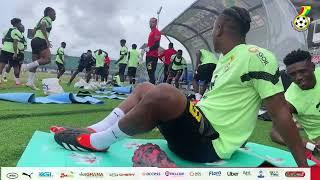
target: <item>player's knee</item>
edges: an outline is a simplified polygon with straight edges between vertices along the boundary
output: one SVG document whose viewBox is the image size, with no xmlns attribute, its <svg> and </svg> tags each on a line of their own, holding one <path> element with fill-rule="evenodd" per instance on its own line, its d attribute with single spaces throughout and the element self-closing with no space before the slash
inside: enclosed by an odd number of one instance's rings
<svg viewBox="0 0 320 180">
<path fill-rule="evenodd" d="M 145 93 L 144 94 L 155 87 L 156 86 L 148 82 L 144 82 L 146 83 L 142 83 L 136 86 L 134 92 L 136 94 L 141 94 Z"/>
</svg>

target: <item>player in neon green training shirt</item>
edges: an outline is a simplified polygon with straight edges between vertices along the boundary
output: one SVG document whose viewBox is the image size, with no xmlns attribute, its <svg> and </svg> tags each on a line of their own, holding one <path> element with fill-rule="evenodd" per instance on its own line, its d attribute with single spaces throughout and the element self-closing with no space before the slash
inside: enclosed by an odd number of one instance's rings
<svg viewBox="0 0 320 180">
<path fill-rule="evenodd" d="M 123 38 L 120 42 L 121 47 L 120 52 L 120 57 L 116 62 L 117 65 L 119 62 L 119 75 L 122 83 L 123 82 L 125 81 L 125 76 L 124 76 L 128 61 L 128 48 L 126 46 L 126 40 L 124 39 Z"/>
<path fill-rule="evenodd" d="M 196 99 L 199 100 L 205 92 L 212 78 L 213 71 L 215 70 L 218 60 L 213 53 L 209 51 L 204 49 L 200 49 L 197 53 L 196 56 L 196 60 L 194 77 L 193 82 L 193 90 L 196 94 Z"/>
<path fill-rule="evenodd" d="M 128 56 L 128 72 L 129 80 L 130 84 L 135 84 L 136 82 L 136 78 L 135 80 L 136 75 L 136 71 L 139 64 L 140 54 L 140 52 L 136 49 L 137 47 L 137 45 L 135 44 L 132 45 L 132 49 L 133 50 L 129 51 Z"/>
<path fill-rule="evenodd" d="M 45 65 L 50 63 L 51 61 L 51 54 L 50 49 L 52 46 L 49 40 L 49 36 L 52 29 L 52 22 L 55 21 L 56 17 L 56 13 L 54 9 L 50 7 L 46 7 L 44 11 L 44 15 L 37 24 L 33 31 L 34 31 L 35 34 L 31 42 L 32 54 L 32 58 L 33 62 L 25 65 L 25 70 L 29 70 L 28 80 L 26 84 L 29 87 L 34 90 L 39 90 L 34 84 L 34 79 L 37 67 L 40 65 Z"/>
<path fill-rule="evenodd" d="M 169 149 L 181 158 L 191 161 L 205 163 L 231 158 L 235 151 L 241 147 L 249 138 L 255 127 L 258 111 L 263 100 L 274 122 L 276 127 L 284 138 L 299 167 L 306 167 L 307 163 L 303 148 L 303 144 L 284 98 L 276 57 L 269 51 L 253 45 L 245 44 L 246 35 L 250 29 L 251 18 L 248 11 L 239 7 L 232 7 L 224 10 L 215 21 L 213 31 L 213 43 L 215 52 L 224 54 L 219 61 L 208 90 L 198 104 L 196 105 L 181 92 L 177 89 L 168 84 L 153 85 L 148 82 L 137 86 L 132 94 L 117 107 L 103 120 L 96 124 L 89 126 L 87 131 L 68 128 L 56 133 L 54 137 L 56 142 L 65 149 L 95 151 L 106 152 L 112 144 L 122 139 L 150 131 L 157 126 L 167 142 Z M 160 151 L 156 156 L 150 156 L 148 151 L 142 151 L 145 157 L 137 160 L 148 166 L 165 166 L 169 161 L 161 161 Z M 147 163 L 155 159 L 155 164 Z"/>
<path fill-rule="evenodd" d="M 184 55 L 183 54 L 182 50 L 178 50 L 177 53 L 177 54 L 171 56 L 171 64 L 169 66 L 169 75 L 167 79 L 167 83 L 170 84 L 171 84 L 173 77 L 175 80 L 175 87 L 178 88 L 179 88 L 179 82 L 182 74 L 185 68 L 185 71 L 187 71 L 187 66 L 186 61 L 182 55 Z"/>
<path fill-rule="evenodd" d="M 308 137 L 308 140 L 304 140 L 304 146 L 309 150 L 319 153 L 320 149 L 320 68 L 315 68 L 315 65 L 311 61 L 311 57 L 310 52 L 299 50 L 292 52 L 285 57 L 284 62 L 286 66 L 287 73 L 293 80 L 293 82 L 285 93 L 285 97 L 289 105 L 291 113 L 294 114 L 297 120 L 302 126 Z M 283 140 L 274 127 L 271 134 L 272 141 L 285 145 Z"/>
<path fill-rule="evenodd" d="M 3 38 L 2 41 L 3 46 L 2 46 L 0 58 L 0 76 L 1 76 L 4 68 L 5 68 L 6 64 L 8 64 L 14 68 L 14 72 L 16 80 L 16 85 L 20 85 L 19 75 L 20 73 L 20 65 L 19 61 L 21 56 L 19 56 L 20 54 L 19 43 L 24 43 L 24 38 L 23 33 L 21 33 L 23 28 L 24 28 L 21 22 L 21 19 L 17 18 L 13 18 L 11 21 L 12 27 L 5 33 Z M 2 80 L 2 76 L 0 78 L 0 84 Z"/>
<path fill-rule="evenodd" d="M 62 46 L 58 48 L 56 56 L 56 61 L 55 59 L 58 69 L 58 71 L 57 78 L 60 79 L 60 77 L 64 74 L 65 70 L 64 62 L 65 56 L 64 51 L 66 47 L 66 43 L 64 42 L 62 42 L 61 45 Z"/>
<path fill-rule="evenodd" d="M 94 52 L 95 54 L 96 63 L 95 68 L 96 80 L 98 83 L 99 79 L 99 75 L 100 77 L 101 83 L 104 82 L 105 77 L 104 60 L 106 56 L 107 53 L 104 51 L 100 49 Z"/>
</svg>

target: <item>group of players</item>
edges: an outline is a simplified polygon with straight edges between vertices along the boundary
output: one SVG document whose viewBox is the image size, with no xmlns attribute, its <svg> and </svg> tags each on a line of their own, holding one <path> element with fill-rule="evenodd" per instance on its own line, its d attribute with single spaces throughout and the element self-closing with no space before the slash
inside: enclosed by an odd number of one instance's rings
<svg viewBox="0 0 320 180">
<path fill-rule="evenodd" d="M 147 47 L 143 49 L 143 53 L 139 52 L 136 44 L 132 44 L 132 49 L 129 51 L 126 45 L 126 40 L 122 39 L 120 42 L 121 47 L 120 52 L 120 57 L 116 62 L 120 70 L 114 75 L 120 78 L 120 83 L 124 83 L 126 69 L 128 66 L 128 75 L 130 84 L 136 84 L 136 74 L 138 65 L 142 62 L 141 58 L 146 52 L 146 65 L 149 77 L 149 81 L 154 84 L 156 83 L 155 74 L 159 58 L 164 64 L 164 78 L 163 82 L 171 83 L 175 78 L 175 86 L 179 88 L 179 80 L 184 70 L 186 71 L 187 65 L 182 50 L 175 51 L 173 47 L 173 43 L 169 43 L 169 48 L 159 54 L 159 50 L 161 37 L 161 33 L 157 28 L 157 18 L 150 18 L 150 25 L 151 31 L 148 40 Z M 35 74 L 38 66 L 51 63 L 51 54 L 50 49 L 52 46 L 49 37 L 53 24 L 56 18 L 55 10 L 48 6 L 44 11 L 44 15 L 32 30 L 30 36 L 28 31 L 28 37 L 33 39 L 31 40 L 32 56 L 32 62 L 23 66 L 24 69 L 29 71 L 28 78 L 26 85 L 34 90 L 38 90 L 34 83 Z M 20 18 L 13 18 L 11 21 L 12 26 L 4 35 L 2 41 L 3 46 L 1 51 L 0 60 L 0 72 L 3 72 L 0 81 L 7 81 L 6 77 L 12 66 L 13 67 L 15 77 L 16 85 L 21 85 L 20 79 L 20 75 L 24 58 L 24 52 L 27 47 L 27 42 L 24 33 L 24 27 Z M 85 69 L 86 71 L 86 81 L 89 82 L 94 73 L 96 82 L 101 76 L 101 82 L 106 82 L 109 75 L 110 59 L 107 52 L 100 49 L 93 52 L 89 50 L 81 55 L 78 67 L 71 77 L 68 84 L 70 85 L 76 76 Z M 58 68 L 57 78 L 59 79 L 65 72 L 65 53 L 66 43 L 62 42 L 60 47 L 57 50 L 55 62 Z M 208 62 L 208 56 L 209 52 L 203 52 L 206 50 L 201 50 L 203 55 L 200 59 L 204 59 L 204 64 Z M 204 75 L 200 77 L 205 77 L 208 83 L 210 79 Z M 201 74 L 211 74 L 213 70 L 211 65 L 212 71 Z M 199 68 L 200 72 L 203 68 Z"/>
<path fill-rule="evenodd" d="M 251 18 L 247 10 L 239 7 L 232 7 L 224 10 L 215 21 L 212 38 L 215 52 L 223 54 L 217 61 L 211 52 L 204 50 L 199 50 L 195 67 L 194 82 L 194 90 L 199 94 L 195 102 L 189 99 L 177 89 L 165 84 L 155 85 L 155 73 L 159 57 L 165 62 L 165 81 L 170 83 L 173 78 L 179 79 L 186 66 L 181 50 L 175 52 L 173 44 L 169 44 L 169 49 L 159 56 L 158 50 L 160 46 L 161 34 L 156 27 L 158 19 L 152 18 L 150 24 L 151 31 L 146 49 L 146 64 L 150 83 L 144 83 L 137 86 L 134 92 L 104 119 L 97 123 L 83 129 L 54 126 L 55 141 L 63 147 L 70 150 L 106 152 L 113 143 L 123 138 L 146 132 L 158 127 L 165 138 L 171 151 L 185 159 L 197 162 L 212 162 L 223 159 L 229 159 L 237 149 L 245 144 L 255 128 L 257 112 L 263 100 L 273 122 L 274 126 L 271 136 L 274 141 L 287 145 L 296 161 L 297 165 L 303 167 L 307 166 L 306 155 L 311 155 L 320 149 L 320 119 L 319 84 L 320 72 L 311 61 L 311 56 L 309 52 L 300 50 L 293 51 L 285 57 L 284 62 L 286 66 L 288 75 L 292 78 L 293 83 L 284 95 L 277 60 L 272 52 L 257 46 L 246 44 L 245 40 L 250 28 Z M 25 65 L 25 69 L 29 70 L 27 86 L 34 88 L 33 79 L 37 67 L 50 62 L 50 42 L 48 38 L 55 18 L 55 11 L 49 7 L 44 10 L 44 16 L 39 22 L 34 30 L 34 36 L 31 42 L 33 62 Z M 27 47 L 23 36 L 24 29 L 20 19 L 15 18 L 11 22 L 12 26 L 5 36 L 0 58 L 0 71 L 8 62 L 16 70 L 20 71 L 21 52 Z M 105 79 L 105 60 L 107 53 L 101 50 L 95 51 L 94 56 L 90 50 L 81 56 L 78 69 L 73 75 L 69 83 L 71 83 L 75 76 L 84 69 L 90 73 L 94 57 L 96 73 Z M 131 84 L 135 81 L 130 63 L 131 58 L 139 59 L 141 54 L 136 50 L 137 46 L 133 44 L 130 53 L 125 45 L 125 40 L 121 40 L 120 58 L 118 60 L 120 81 L 124 82 L 124 73 L 127 65 Z M 292 114 L 296 115 L 308 136 L 308 140 L 302 140 L 292 119 Z M 62 58 L 65 43 L 62 43 L 56 58 Z M 150 152 L 160 155 L 162 151 L 154 147 Z M 157 159 L 160 166 L 169 161 L 168 159 Z M 65 68 L 59 67 L 59 78 L 63 73 Z M 19 75 L 15 73 L 16 83 L 19 84 Z M 142 157 L 137 160 L 147 162 Z"/>
</svg>

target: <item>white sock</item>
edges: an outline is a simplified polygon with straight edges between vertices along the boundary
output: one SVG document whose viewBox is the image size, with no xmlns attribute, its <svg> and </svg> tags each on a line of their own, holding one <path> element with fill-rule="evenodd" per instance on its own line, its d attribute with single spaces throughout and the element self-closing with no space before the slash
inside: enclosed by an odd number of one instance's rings
<svg viewBox="0 0 320 180">
<path fill-rule="evenodd" d="M 119 108 L 115 108 L 108 116 L 101 121 L 93 125 L 89 126 L 89 128 L 91 128 L 97 132 L 100 132 L 106 130 L 116 123 L 123 117 L 125 116 L 125 113 Z"/>
<path fill-rule="evenodd" d="M 34 72 L 29 72 L 27 84 L 30 85 L 32 85 L 34 80 L 35 74 Z"/>
<path fill-rule="evenodd" d="M 36 59 L 36 61 L 26 64 L 25 68 L 28 70 L 30 70 L 30 69 L 38 67 L 39 65 L 38 61 Z"/>
<path fill-rule="evenodd" d="M 20 78 L 18 78 L 14 77 L 16 83 L 20 83 Z"/>
<path fill-rule="evenodd" d="M 104 131 L 96 133 L 91 134 L 90 137 L 90 144 L 95 148 L 99 150 L 105 149 L 109 147 L 110 145 L 119 140 L 130 136 L 126 134 L 122 131 L 120 129 L 118 123 L 116 123 L 108 129 Z"/>
</svg>

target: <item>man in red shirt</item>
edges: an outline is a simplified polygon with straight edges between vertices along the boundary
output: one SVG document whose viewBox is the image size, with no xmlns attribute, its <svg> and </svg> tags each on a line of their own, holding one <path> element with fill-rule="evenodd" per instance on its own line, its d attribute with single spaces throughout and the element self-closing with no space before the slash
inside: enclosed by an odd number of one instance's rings
<svg viewBox="0 0 320 180">
<path fill-rule="evenodd" d="M 106 53 L 106 56 L 104 61 L 105 75 L 105 81 L 106 83 L 108 78 L 109 72 L 110 63 L 111 61 L 109 57 L 108 58 L 108 53 Z"/>
<path fill-rule="evenodd" d="M 164 78 L 163 82 L 165 83 L 167 81 L 168 73 L 168 69 L 171 62 L 171 56 L 177 53 L 178 52 L 174 49 L 173 44 L 174 43 L 169 43 L 169 45 L 168 49 L 164 50 L 162 54 L 158 57 L 164 62 Z M 163 59 L 164 57 L 164 61 Z"/>
<path fill-rule="evenodd" d="M 149 23 L 150 25 L 151 31 L 149 35 L 147 46 L 145 49 L 146 55 L 146 64 L 150 83 L 155 84 L 155 73 L 157 65 L 158 57 L 158 50 L 160 46 L 161 34 L 161 33 L 157 28 L 157 19 L 155 18 L 151 18 Z"/>
</svg>

